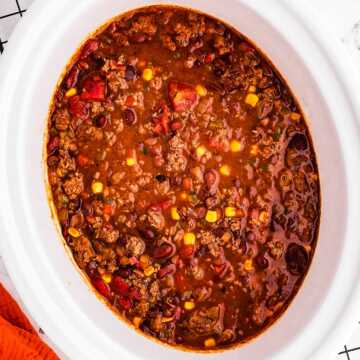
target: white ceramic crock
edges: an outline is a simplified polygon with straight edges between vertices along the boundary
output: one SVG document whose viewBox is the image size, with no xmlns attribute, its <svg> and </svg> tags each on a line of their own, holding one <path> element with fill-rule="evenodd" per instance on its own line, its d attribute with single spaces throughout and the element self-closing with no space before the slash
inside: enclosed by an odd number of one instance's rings
<svg viewBox="0 0 360 360">
<path fill-rule="evenodd" d="M 273 359 L 278 360 L 317 359 L 321 360 L 333 358 L 336 345 L 341 343 L 350 332 L 349 326 L 359 314 L 359 304 L 360 244 L 358 230 L 360 219 L 359 203 L 360 165 L 359 128 L 355 118 L 360 118 L 359 105 L 356 98 L 355 73 L 338 44 L 324 33 L 322 27 L 302 2 L 301 7 L 281 0 L 189 0 L 157 1 L 192 7 L 213 15 L 233 25 L 257 43 L 270 57 L 288 81 L 308 117 L 319 164 L 322 194 L 322 217 L 318 244 L 314 260 L 305 282 L 289 309 L 280 320 L 261 336 L 250 343 L 233 350 L 207 355 L 183 352 L 164 347 L 134 332 L 118 319 L 94 295 L 68 257 L 56 232 L 47 201 L 44 183 L 42 161 L 42 144 L 48 106 L 55 84 L 67 61 L 87 34 L 110 18 L 132 8 L 154 3 L 146 0 L 65 0 L 59 1 L 39 0 L 13 35 L 0 69 L 0 199 L 2 251 L 10 274 L 28 310 L 56 344 L 72 359 L 130 360 L 155 358 L 159 360 L 171 359 L 176 360 L 206 357 L 225 360 L 240 359 Z"/>
</svg>

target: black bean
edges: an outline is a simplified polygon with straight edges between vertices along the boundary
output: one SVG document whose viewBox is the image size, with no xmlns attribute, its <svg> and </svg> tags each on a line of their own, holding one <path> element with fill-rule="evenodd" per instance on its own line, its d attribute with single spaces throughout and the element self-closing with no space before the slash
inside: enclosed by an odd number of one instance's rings
<svg viewBox="0 0 360 360">
<path fill-rule="evenodd" d="M 99 128 L 102 128 L 106 126 L 108 119 L 107 115 L 101 114 L 97 116 L 93 119 L 93 121 L 94 125 Z"/>
<path fill-rule="evenodd" d="M 291 243 L 288 247 L 285 256 L 285 258 L 289 272 L 294 275 L 300 275 L 304 274 L 307 268 L 309 260 L 309 257 L 304 247 L 295 243 Z"/>
<path fill-rule="evenodd" d="M 167 177 L 166 176 L 162 174 L 159 174 L 155 176 L 156 180 L 161 183 L 165 181 L 166 181 Z"/>
<path fill-rule="evenodd" d="M 132 65 L 127 65 L 125 71 L 125 78 L 127 81 L 132 80 L 134 80 L 136 78 L 137 74 L 136 68 Z"/>
<path fill-rule="evenodd" d="M 289 143 L 288 148 L 291 149 L 295 149 L 299 151 L 303 151 L 307 149 L 308 145 L 308 142 L 306 136 L 302 133 L 296 133 L 292 138 Z"/>
<path fill-rule="evenodd" d="M 137 121 L 137 116 L 135 110 L 131 108 L 128 108 L 124 110 L 123 115 L 124 120 L 127 125 L 130 126 L 134 125 Z"/>
</svg>

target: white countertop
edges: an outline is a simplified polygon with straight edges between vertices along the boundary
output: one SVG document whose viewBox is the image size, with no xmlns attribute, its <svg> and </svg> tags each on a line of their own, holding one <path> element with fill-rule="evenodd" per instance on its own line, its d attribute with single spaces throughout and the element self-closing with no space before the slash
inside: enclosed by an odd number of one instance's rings
<svg viewBox="0 0 360 360">
<path fill-rule="evenodd" d="M 341 39 L 343 43 L 357 62 L 360 70 L 360 0 L 300 0 L 302 1 L 310 1 L 316 9 L 313 16 L 320 16 L 325 18 L 329 27 L 330 35 Z M 0 0 L 0 52 L 6 51 L 6 45 L 13 29 L 22 16 L 26 16 L 26 12 L 33 0 Z M 357 323 L 358 329 L 348 341 L 346 344 L 334 344 L 334 360 L 360 360 L 360 326 L 359 319 L 353 318 L 354 324 L 348 324 L 352 327 Z M 26 312 L 11 280 L 5 268 L 0 253 L 0 281 L 8 290 L 19 303 Z M 52 346 L 62 360 L 68 359 L 61 351 L 52 345 L 50 340 L 40 331 L 41 325 L 33 322 L 34 327 L 38 329 L 40 334 L 47 343 Z M 284 0 L 289 2 L 294 1 L 298 2 L 299 0 Z"/>
</svg>

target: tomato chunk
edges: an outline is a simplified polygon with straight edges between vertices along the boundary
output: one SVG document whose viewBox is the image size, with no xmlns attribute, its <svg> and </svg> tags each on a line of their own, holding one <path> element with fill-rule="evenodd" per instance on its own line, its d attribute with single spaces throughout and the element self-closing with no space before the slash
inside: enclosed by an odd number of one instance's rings
<svg viewBox="0 0 360 360">
<path fill-rule="evenodd" d="M 90 77 L 85 80 L 83 86 L 83 91 L 81 95 L 81 99 L 83 100 L 90 101 L 101 101 L 105 100 L 106 87 L 106 83 L 105 82 L 100 76 L 96 75 L 91 77 Z"/>
<path fill-rule="evenodd" d="M 152 121 L 153 119 L 154 126 L 153 131 L 158 135 L 162 134 L 167 135 L 169 132 L 169 124 L 170 112 L 168 106 L 164 103 L 162 103 L 159 108 L 154 115 Z"/>
<path fill-rule="evenodd" d="M 169 99 L 174 110 L 174 111 L 179 112 L 187 110 L 192 109 L 197 105 L 199 99 L 195 89 L 193 86 L 183 83 L 178 82 L 171 80 L 168 85 L 168 93 Z"/>
</svg>

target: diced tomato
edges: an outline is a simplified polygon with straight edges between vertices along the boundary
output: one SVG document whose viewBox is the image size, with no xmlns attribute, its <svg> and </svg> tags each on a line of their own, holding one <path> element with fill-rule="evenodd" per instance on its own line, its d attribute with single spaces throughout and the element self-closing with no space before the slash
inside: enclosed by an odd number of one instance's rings
<svg viewBox="0 0 360 360">
<path fill-rule="evenodd" d="M 78 78 L 79 72 L 80 72 L 79 68 L 75 65 L 69 72 L 67 77 L 66 80 L 66 85 L 68 89 L 73 87 L 76 85 Z"/>
<path fill-rule="evenodd" d="M 49 155 L 55 152 L 58 148 L 60 144 L 60 138 L 57 136 L 51 138 L 50 139 L 47 146 L 48 153 Z"/>
<path fill-rule="evenodd" d="M 71 114 L 72 115 L 79 118 L 84 119 L 88 117 L 89 113 L 88 105 L 85 102 L 81 101 L 79 96 L 72 96 L 69 100 L 69 110 Z"/>
<path fill-rule="evenodd" d="M 115 276 L 113 279 L 112 283 L 114 291 L 115 292 L 120 295 L 126 296 L 128 294 L 129 290 L 129 286 L 125 281 L 124 279 L 119 276 Z"/>
<path fill-rule="evenodd" d="M 129 310 L 132 306 L 132 303 L 130 299 L 126 297 L 121 297 L 123 296 L 119 297 L 118 302 L 125 310 Z"/>
<path fill-rule="evenodd" d="M 168 106 L 164 103 L 162 103 L 157 111 L 153 117 L 154 126 L 153 130 L 156 134 L 160 135 L 161 134 L 167 135 L 169 132 L 169 122 L 170 112 Z"/>
<path fill-rule="evenodd" d="M 99 41 L 96 39 L 91 39 L 87 41 L 83 47 L 81 53 L 80 58 L 83 59 L 87 57 L 99 48 Z"/>
<path fill-rule="evenodd" d="M 103 213 L 109 215 L 113 215 L 115 210 L 115 205 L 116 204 L 112 203 L 107 204 L 109 203 L 105 204 L 103 209 Z"/>
<path fill-rule="evenodd" d="M 179 291 L 185 291 L 187 286 L 185 277 L 184 276 L 184 275 L 178 272 L 176 272 L 174 276 L 176 286 Z"/>
<path fill-rule="evenodd" d="M 180 248 L 179 253 L 181 257 L 186 258 L 191 257 L 194 252 L 194 246 L 192 245 L 185 245 Z"/>
<path fill-rule="evenodd" d="M 105 297 L 110 298 L 111 296 L 111 291 L 109 286 L 100 278 L 97 278 L 92 280 L 93 285 L 99 293 Z"/>
<path fill-rule="evenodd" d="M 89 163 L 90 159 L 85 155 L 80 153 L 77 157 L 77 162 L 80 167 L 86 166 Z"/>
<path fill-rule="evenodd" d="M 126 97 L 125 104 L 129 107 L 133 106 L 135 101 L 134 97 L 130 95 Z"/>
<path fill-rule="evenodd" d="M 83 91 L 81 94 L 81 98 L 82 100 L 91 101 L 104 101 L 105 99 L 106 87 L 106 83 L 100 76 L 96 75 L 86 79 L 83 84 Z"/>
<path fill-rule="evenodd" d="M 138 289 L 134 287 L 133 286 L 130 290 L 129 294 L 129 298 L 135 300 L 139 301 L 143 298 L 142 297 Z"/>
<path fill-rule="evenodd" d="M 171 129 L 175 131 L 175 130 L 179 130 L 182 126 L 182 123 L 178 121 L 174 121 L 176 122 L 172 122 L 170 128 L 171 126 Z"/>
<path fill-rule="evenodd" d="M 165 210 L 169 208 L 170 208 L 173 203 L 171 199 L 166 199 L 164 200 L 163 200 L 150 206 L 151 208 L 152 209 L 156 211 Z"/>
<path fill-rule="evenodd" d="M 179 112 L 191 109 L 195 107 L 198 102 L 198 95 L 194 87 L 190 85 L 183 83 L 178 82 L 171 80 L 168 85 L 168 95 L 174 111 Z"/>
<path fill-rule="evenodd" d="M 208 64 L 212 62 L 215 58 L 215 54 L 214 53 L 210 53 L 206 55 L 204 61 L 205 64 Z"/>
</svg>

